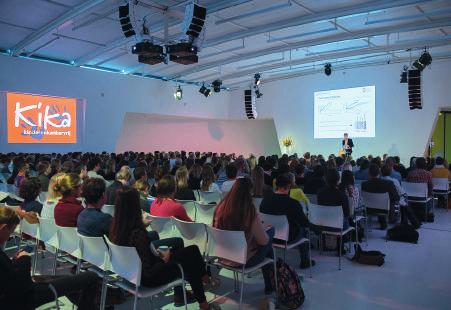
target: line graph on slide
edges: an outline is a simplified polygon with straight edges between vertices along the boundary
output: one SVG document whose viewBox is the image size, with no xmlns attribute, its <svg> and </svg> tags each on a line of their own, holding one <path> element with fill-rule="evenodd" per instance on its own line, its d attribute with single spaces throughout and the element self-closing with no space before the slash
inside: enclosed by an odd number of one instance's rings
<svg viewBox="0 0 451 310">
<path fill-rule="evenodd" d="M 341 137 L 345 131 L 353 137 L 375 137 L 375 86 L 368 86 L 366 87 L 361 87 L 345 89 L 316 92 L 314 94 L 314 138 L 337 138 Z"/>
</svg>

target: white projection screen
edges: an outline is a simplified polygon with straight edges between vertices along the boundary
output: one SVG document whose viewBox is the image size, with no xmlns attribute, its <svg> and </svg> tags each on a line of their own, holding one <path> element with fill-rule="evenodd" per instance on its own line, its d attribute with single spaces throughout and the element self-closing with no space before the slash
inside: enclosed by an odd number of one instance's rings
<svg viewBox="0 0 451 310">
<path fill-rule="evenodd" d="M 350 138 L 361 137 L 375 137 L 375 86 L 360 87 L 314 92 L 314 139 L 329 138 L 342 138 L 344 133 L 348 133 Z"/>
</svg>

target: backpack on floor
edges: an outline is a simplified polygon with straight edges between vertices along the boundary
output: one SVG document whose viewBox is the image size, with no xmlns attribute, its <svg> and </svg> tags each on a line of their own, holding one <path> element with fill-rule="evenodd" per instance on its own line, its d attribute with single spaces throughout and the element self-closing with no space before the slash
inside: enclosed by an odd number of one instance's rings
<svg viewBox="0 0 451 310">
<path fill-rule="evenodd" d="M 285 263 L 280 259 L 276 263 L 277 268 L 278 296 L 278 303 L 280 309 L 296 309 L 303 304 L 305 299 L 305 295 L 301 285 L 299 277 L 295 270 Z M 271 279 L 272 285 L 275 289 L 274 280 L 274 275 L 275 274 L 271 273 Z"/>
<path fill-rule="evenodd" d="M 382 266 L 385 262 L 385 254 L 379 251 L 366 251 L 362 250 L 360 245 L 359 244 L 355 244 L 355 254 L 352 260 L 357 262 L 361 264 L 371 265 Z"/>
<path fill-rule="evenodd" d="M 400 224 L 395 226 L 387 231 L 387 238 L 388 240 L 399 241 L 403 242 L 416 243 L 418 242 L 419 234 L 411 225 L 404 224 Z"/>
</svg>

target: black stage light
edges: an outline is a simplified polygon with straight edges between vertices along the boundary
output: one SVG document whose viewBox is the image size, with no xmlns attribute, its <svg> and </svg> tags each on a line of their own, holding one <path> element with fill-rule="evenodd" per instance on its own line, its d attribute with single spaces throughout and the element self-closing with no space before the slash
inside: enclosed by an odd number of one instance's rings
<svg viewBox="0 0 451 310">
<path fill-rule="evenodd" d="M 326 63 L 328 64 L 325 64 L 324 69 L 324 73 L 328 76 L 330 76 L 332 72 L 332 65 L 330 63 Z"/>
<path fill-rule="evenodd" d="M 259 91 L 258 87 L 255 91 L 255 94 L 257 98 L 259 98 L 263 96 L 263 94 Z"/>
<path fill-rule="evenodd" d="M 222 81 L 220 80 L 216 80 L 212 82 L 212 84 L 214 92 L 219 93 L 221 89 Z"/>
<path fill-rule="evenodd" d="M 260 84 L 261 80 L 261 75 L 258 73 L 257 72 L 254 76 L 254 85 L 258 86 Z"/>
<path fill-rule="evenodd" d="M 174 98 L 177 100 L 182 100 L 183 96 L 183 92 L 180 85 L 179 85 L 175 92 L 174 93 Z"/>
<path fill-rule="evenodd" d="M 421 71 L 423 71 L 426 67 L 432 63 L 432 58 L 430 54 L 425 50 L 418 60 L 416 60 L 413 64 L 414 67 Z"/>
<path fill-rule="evenodd" d="M 211 94 L 211 90 L 206 87 L 204 86 L 206 85 L 202 85 L 200 89 L 199 88 L 199 92 L 205 96 L 206 97 L 210 96 Z"/>
<path fill-rule="evenodd" d="M 408 71 L 407 73 L 408 68 L 409 67 L 405 66 L 404 65 L 403 70 L 400 76 L 401 77 L 400 79 L 400 83 L 408 83 L 408 78 L 407 80 L 408 75 Z"/>
</svg>

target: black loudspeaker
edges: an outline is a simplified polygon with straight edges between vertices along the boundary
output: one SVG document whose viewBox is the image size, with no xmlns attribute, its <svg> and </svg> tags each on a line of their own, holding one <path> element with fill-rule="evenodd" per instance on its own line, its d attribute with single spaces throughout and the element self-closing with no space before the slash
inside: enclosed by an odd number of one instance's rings
<svg viewBox="0 0 451 310">
<path fill-rule="evenodd" d="M 246 90 L 244 91 L 244 95 L 245 111 L 248 119 L 256 119 L 257 117 L 257 113 L 255 105 L 255 100 L 253 100 L 252 95 L 252 90 Z"/>
<path fill-rule="evenodd" d="M 130 37 L 136 35 L 135 30 L 134 32 L 133 26 L 130 19 L 129 12 L 129 5 L 127 2 L 127 5 L 121 6 L 119 8 L 119 19 L 121 24 L 122 30 L 125 36 L 126 37 Z"/>
<path fill-rule="evenodd" d="M 183 31 L 188 35 L 193 38 L 197 38 L 202 30 L 205 22 L 206 16 L 207 11 L 205 7 L 202 7 L 196 4 L 191 4 L 186 7 L 185 11 L 185 15 L 183 23 Z"/>
<path fill-rule="evenodd" d="M 421 71 L 419 70 L 409 70 L 408 73 L 408 88 L 409 106 L 410 110 L 418 109 L 422 109 L 422 105 L 421 84 Z"/>
</svg>

